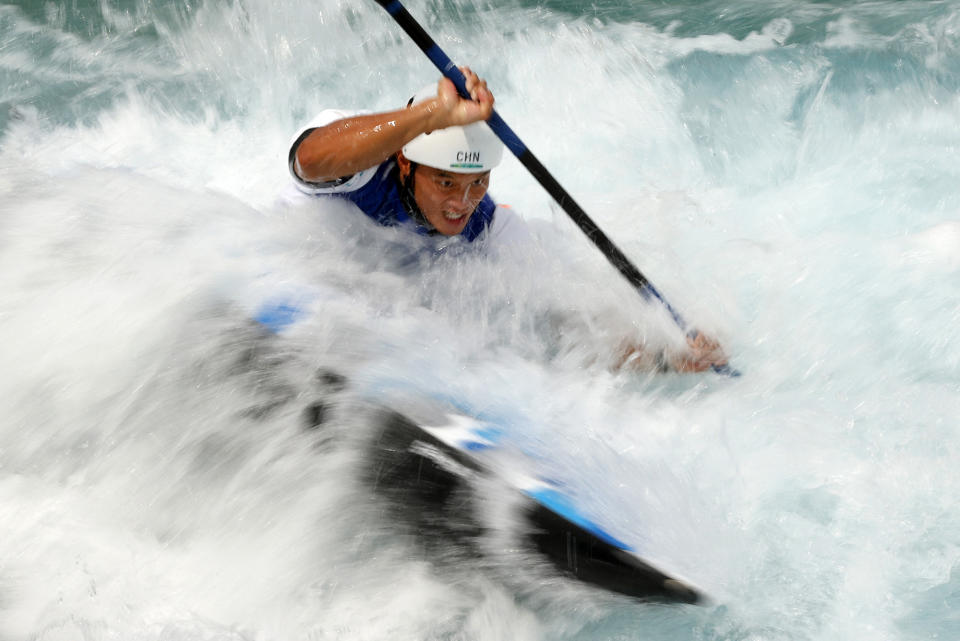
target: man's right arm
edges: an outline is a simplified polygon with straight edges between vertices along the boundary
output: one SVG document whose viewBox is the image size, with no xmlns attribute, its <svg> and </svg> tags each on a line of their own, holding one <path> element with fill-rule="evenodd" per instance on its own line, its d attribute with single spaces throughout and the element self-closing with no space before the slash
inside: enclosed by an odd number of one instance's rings
<svg viewBox="0 0 960 641">
<path fill-rule="evenodd" d="M 429 102 L 407 109 L 345 118 L 313 130 L 297 147 L 294 168 L 300 178 L 310 183 L 326 183 L 378 165 L 419 134 L 429 130 L 430 115 Z"/>
<path fill-rule="evenodd" d="M 436 97 L 399 110 L 344 118 L 314 130 L 299 143 L 294 161 L 294 170 L 302 180 L 313 183 L 327 183 L 378 165 L 398 151 L 412 139 L 423 133 L 456 125 L 463 125 L 489 117 L 493 108 L 493 97 L 486 87 L 486 83 L 467 68 L 463 68 L 472 100 L 462 99 L 450 80 L 444 78 L 440 81 Z"/>
</svg>

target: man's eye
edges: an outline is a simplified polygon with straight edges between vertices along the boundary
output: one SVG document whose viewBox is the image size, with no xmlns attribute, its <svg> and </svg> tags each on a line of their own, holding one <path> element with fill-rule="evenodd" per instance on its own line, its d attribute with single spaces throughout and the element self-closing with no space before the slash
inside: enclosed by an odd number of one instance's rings
<svg viewBox="0 0 960 641">
<path fill-rule="evenodd" d="M 448 180 L 438 181 L 438 186 L 444 189 L 449 189 L 453 187 L 453 182 Z"/>
</svg>

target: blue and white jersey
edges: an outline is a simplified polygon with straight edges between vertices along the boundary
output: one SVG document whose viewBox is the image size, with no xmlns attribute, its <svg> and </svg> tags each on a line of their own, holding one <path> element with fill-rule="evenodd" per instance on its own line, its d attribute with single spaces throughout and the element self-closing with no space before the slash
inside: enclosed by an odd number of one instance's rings
<svg viewBox="0 0 960 641">
<path fill-rule="evenodd" d="M 330 182 L 312 182 L 304 180 L 300 175 L 296 153 L 299 144 L 313 130 L 338 120 L 369 112 L 327 109 L 319 114 L 300 130 L 289 147 L 288 165 L 294 184 L 299 192 L 311 196 L 335 196 L 352 202 L 371 219 L 384 226 L 408 226 L 420 235 L 429 235 L 434 231 L 412 218 L 403 203 L 400 193 L 401 187 L 398 168 L 392 158 L 378 165 Z M 465 228 L 459 235 L 464 241 L 492 240 L 498 244 L 516 242 L 527 235 L 522 222 L 508 207 L 496 205 L 487 194 L 472 215 Z"/>
</svg>

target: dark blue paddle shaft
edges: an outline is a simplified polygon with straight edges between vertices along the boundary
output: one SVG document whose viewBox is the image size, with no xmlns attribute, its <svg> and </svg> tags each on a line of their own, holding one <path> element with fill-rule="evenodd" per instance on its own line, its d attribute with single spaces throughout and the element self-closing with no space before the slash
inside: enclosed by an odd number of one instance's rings
<svg viewBox="0 0 960 641">
<path fill-rule="evenodd" d="M 616 269 L 633 285 L 645 300 L 655 298 L 666 308 L 682 331 L 687 332 L 687 323 L 639 270 L 607 236 L 557 181 L 498 114 L 495 109 L 487 121 L 488 126 L 547 191 Z M 408 12 L 399 0 L 376 0 L 423 51 L 445 77 L 450 79 L 463 97 L 470 98 L 466 85 L 466 78 L 460 70 Z M 733 376 L 740 374 L 728 366 L 713 366 L 717 373 Z"/>
</svg>

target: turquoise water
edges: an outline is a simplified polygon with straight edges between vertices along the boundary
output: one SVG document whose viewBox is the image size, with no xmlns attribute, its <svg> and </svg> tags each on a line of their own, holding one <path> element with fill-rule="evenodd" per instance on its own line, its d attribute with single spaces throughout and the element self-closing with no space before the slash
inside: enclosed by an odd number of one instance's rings
<svg viewBox="0 0 960 641">
<path fill-rule="evenodd" d="M 300 124 L 324 107 L 389 109 L 436 76 L 425 59 L 374 2 L 26 1 L 0 4 L 0 542 L 0 639 L 386 639 L 922 640 L 960 638 L 958 420 L 960 400 L 960 2 L 410 2 L 406 5 L 451 56 L 489 78 L 501 114 L 580 203 L 691 322 L 722 340 L 743 377 L 615 375 L 605 367 L 625 334 L 665 346 L 682 340 L 660 311 L 644 306 L 512 158 L 493 174 L 492 193 L 528 219 L 534 238 L 495 259 L 462 257 L 398 271 L 386 257 L 391 238 L 373 237 L 351 212 L 330 204 L 286 202 L 285 147 Z M 698 584 L 715 598 L 707 608 L 665 607 L 624 602 L 538 573 L 532 560 L 510 548 L 510 515 L 496 513 L 503 489 L 485 488 L 492 532 L 487 563 L 427 563 L 417 543 L 399 535 L 355 479 L 366 422 L 362 392 L 384 379 L 449 396 L 512 421 L 521 439 L 594 499 L 595 513 L 664 566 Z M 322 393 L 315 371 L 342 370 L 353 380 L 328 439 L 302 430 L 303 410 Z M 264 301 L 294 299 L 306 313 L 301 323 L 276 340 L 262 341 L 245 323 Z"/>
</svg>

